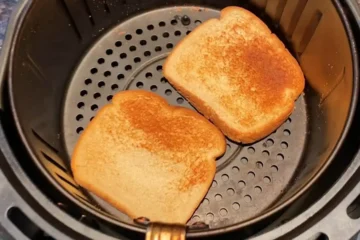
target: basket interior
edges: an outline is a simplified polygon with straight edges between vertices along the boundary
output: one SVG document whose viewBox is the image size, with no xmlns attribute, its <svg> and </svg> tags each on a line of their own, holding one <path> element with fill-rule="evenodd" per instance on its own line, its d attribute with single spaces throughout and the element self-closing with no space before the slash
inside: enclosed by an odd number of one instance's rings
<svg viewBox="0 0 360 240">
<path fill-rule="evenodd" d="M 345 127 L 352 97 L 353 82 L 352 58 L 346 31 L 336 9 L 331 1 L 280 0 L 270 1 L 259 0 L 251 2 L 199 0 L 177 2 L 156 0 L 148 1 L 85 1 L 57 0 L 53 1 L 33 1 L 17 36 L 11 67 L 11 82 L 10 86 L 13 110 L 23 139 L 38 165 L 60 191 L 84 208 L 106 219 L 114 218 L 118 221 L 133 224 L 131 219 L 127 219 L 95 197 L 81 189 L 73 179 L 69 167 L 71 151 L 78 137 L 99 108 L 111 100 L 113 93 L 123 89 L 143 88 L 160 93 L 172 104 L 192 108 L 162 77 L 161 66 L 167 52 L 171 51 L 178 41 L 201 22 L 218 15 L 218 11 L 226 6 L 237 5 L 247 8 L 259 16 L 287 45 L 299 61 L 307 80 L 306 92 L 296 102 L 297 107 L 290 119 L 270 137 L 252 145 L 244 146 L 229 142 L 226 155 L 217 161 L 218 172 L 210 193 L 189 223 L 204 221 L 215 229 L 243 222 L 277 207 L 290 199 L 299 191 L 329 162 Z M 187 26 L 181 24 L 181 18 L 185 13 L 193 21 Z"/>
</svg>

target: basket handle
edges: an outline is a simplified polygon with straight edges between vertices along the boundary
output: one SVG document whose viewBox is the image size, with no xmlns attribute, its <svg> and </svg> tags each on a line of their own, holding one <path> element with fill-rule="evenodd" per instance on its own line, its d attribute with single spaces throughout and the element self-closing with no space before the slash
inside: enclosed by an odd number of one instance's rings
<svg viewBox="0 0 360 240">
<path fill-rule="evenodd" d="M 186 238 L 186 226 L 184 225 L 174 225 L 159 223 L 152 223 L 148 226 L 146 234 L 146 240 L 185 240 Z"/>
<path fill-rule="evenodd" d="M 169 224 L 157 222 L 151 222 L 149 218 L 144 217 L 140 217 L 133 220 L 137 224 L 147 227 L 145 240 L 185 240 L 186 238 L 186 229 L 187 229 L 186 225 L 176 224 Z"/>
</svg>

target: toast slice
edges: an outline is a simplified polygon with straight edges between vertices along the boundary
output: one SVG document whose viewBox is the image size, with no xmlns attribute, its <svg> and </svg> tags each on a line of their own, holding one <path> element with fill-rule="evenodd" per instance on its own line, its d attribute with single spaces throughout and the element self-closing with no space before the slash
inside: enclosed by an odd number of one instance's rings
<svg viewBox="0 0 360 240">
<path fill-rule="evenodd" d="M 107 105 L 101 109 L 79 138 L 72 157 L 71 166 L 75 180 L 79 184 L 114 206 L 132 218 L 146 217 L 153 221 L 172 223 L 185 224 L 192 215 L 206 194 L 213 180 L 216 170 L 216 164 L 215 159 L 223 154 L 226 148 L 225 138 L 221 132 L 203 116 L 194 111 L 185 108 L 169 106 L 165 100 L 154 93 L 138 90 L 120 92 L 115 95 L 111 104 Z"/>
<path fill-rule="evenodd" d="M 221 19 L 210 19 L 199 26 L 179 43 L 166 60 L 163 71 L 164 75 L 173 86 L 200 112 L 222 130 L 225 135 L 236 142 L 251 143 L 260 139 L 270 134 L 284 122 L 294 109 L 294 102 L 303 91 L 305 83 L 304 76 L 298 63 L 281 42 L 260 19 L 250 12 L 240 7 L 227 7 L 221 11 Z"/>
</svg>

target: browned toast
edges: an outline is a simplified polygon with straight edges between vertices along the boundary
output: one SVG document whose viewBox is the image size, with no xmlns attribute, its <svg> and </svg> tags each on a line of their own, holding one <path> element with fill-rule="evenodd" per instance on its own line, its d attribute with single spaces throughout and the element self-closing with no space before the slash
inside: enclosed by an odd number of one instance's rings
<svg viewBox="0 0 360 240">
<path fill-rule="evenodd" d="M 164 75 L 175 88 L 186 97 L 195 108 L 213 122 L 227 136 L 231 139 L 238 142 L 249 143 L 256 141 L 270 134 L 284 122 L 294 109 L 294 102 L 303 91 L 305 82 L 300 66 L 284 45 L 269 29 L 260 19 L 250 12 L 240 7 L 227 7 L 221 11 L 221 19 L 210 19 L 199 26 L 179 43 L 167 59 L 164 66 Z"/>
<path fill-rule="evenodd" d="M 102 108 L 81 135 L 73 153 L 71 165 L 75 180 L 82 186 L 97 195 L 128 215 L 133 218 L 146 217 L 153 221 L 159 221 L 169 223 L 186 223 L 205 196 L 214 177 L 216 169 L 215 159 L 225 153 L 226 143 L 223 134 L 203 116 L 191 110 L 185 108 L 169 106 L 165 100 L 154 93 L 139 90 L 120 92 L 114 96 L 112 103 Z"/>
</svg>

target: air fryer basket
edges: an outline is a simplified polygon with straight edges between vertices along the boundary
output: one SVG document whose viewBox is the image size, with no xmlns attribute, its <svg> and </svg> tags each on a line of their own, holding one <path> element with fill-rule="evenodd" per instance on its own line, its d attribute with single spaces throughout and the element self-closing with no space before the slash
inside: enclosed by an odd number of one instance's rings
<svg viewBox="0 0 360 240">
<path fill-rule="evenodd" d="M 136 223 L 95 196 L 78 186 L 72 177 L 69 167 L 71 153 L 78 136 L 95 115 L 97 110 L 109 102 L 117 91 L 140 88 L 155 92 L 166 98 L 170 104 L 192 108 L 190 104 L 173 88 L 162 75 L 162 63 L 173 47 L 199 24 L 207 19 L 219 16 L 219 10 L 226 6 L 235 5 L 247 8 L 262 18 L 283 41 L 298 59 L 307 80 L 306 91 L 297 101 L 294 113 L 281 127 L 268 137 L 252 145 L 241 145 L 228 141 L 227 153 L 217 161 L 217 174 L 208 194 L 189 222 L 190 226 L 197 222 L 204 222 L 209 226 L 198 229 L 189 228 L 189 235 L 202 235 L 228 231 L 251 224 L 281 209 L 299 197 L 321 174 L 339 149 L 348 129 L 355 104 L 357 85 L 353 73 L 353 57 L 347 31 L 333 1 L 278 0 L 268 1 L 184 1 L 180 4 L 173 1 L 87 1 L 58 0 L 54 1 L 33 1 L 12 46 L 9 89 L 12 111 L 23 143 L 42 172 L 56 188 L 79 206 L 96 216 L 117 225 L 139 231 L 144 231 L 144 227 Z"/>
</svg>

